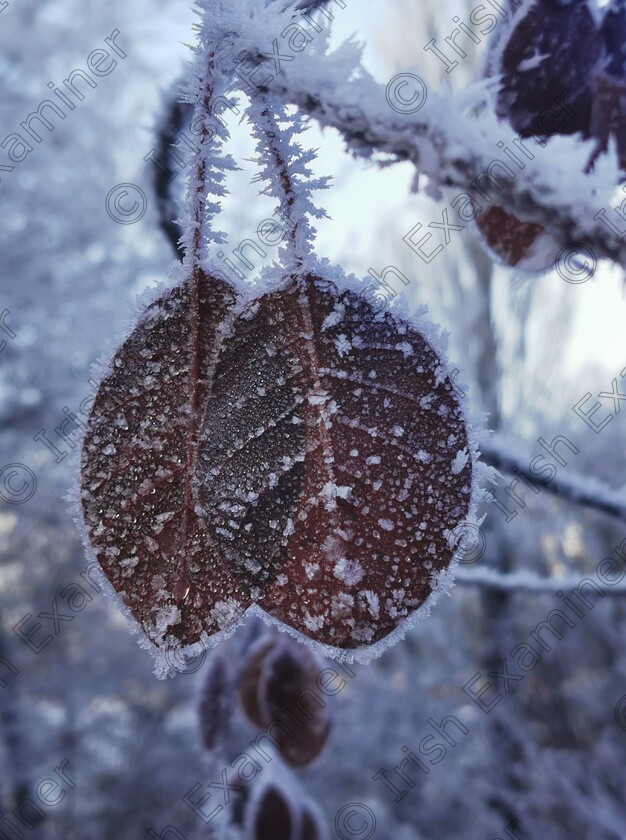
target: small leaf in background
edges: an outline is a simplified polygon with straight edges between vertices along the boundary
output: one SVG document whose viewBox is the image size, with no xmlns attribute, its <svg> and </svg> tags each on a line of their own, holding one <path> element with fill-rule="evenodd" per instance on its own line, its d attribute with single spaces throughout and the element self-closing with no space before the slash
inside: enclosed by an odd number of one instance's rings
<svg viewBox="0 0 626 840">
<path fill-rule="evenodd" d="M 265 729 L 273 720 L 280 720 L 291 731 L 280 738 L 280 755 L 285 762 L 293 767 L 302 767 L 308 765 L 320 754 L 328 739 L 331 728 L 330 708 L 327 702 L 319 704 L 314 700 L 307 703 L 301 700 L 304 691 L 317 691 L 317 677 L 324 667 L 323 662 L 308 649 L 286 635 L 273 632 L 267 637 L 261 639 L 249 653 L 240 678 L 239 694 L 244 710 L 253 723 L 261 729 Z"/>
<path fill-rule="evenodd" d="M 557 0 L 540 0 L 525 3 L 515 17 L 505 44 L 498 44 L 499 62 L 494 68 L 494 72 L 503 76 L 498 105 L 500 115 L 507 118 L 515 130 L 530 136 L 551 132 L 570 134 L 588 131 L 591 109 L 590 83 L 602 54 L 602 42 L 593 16 L 585 0 L 562 3 Z M 539 117 L 557 109 L 564 96 L 571 113 L 568 120 L 553 119 L 547 131 Z M 562 128 L 555 128 L 558 122 L 564 124 Z"/>
<path fill-rule="evenodd" d="M 282 796 L 280 791 L 273 787 L 266 787 L 261 798 L 256 804 L 251 829 L 248 834 L 249 840 L 290 840 L 294 837 L 293 830 L 293 818 L 288 801 Z"/>
<path fill-rule="evenodd" d="M 292 776 L 287 773 L 285 768 L 277 767 L 271 778 L 261 781 L 246 804 L 245 813 L 245 840 L 328 840 L 329 835 L 323 815 Z"/>
<path fill-rule="evenodd" d="M 224 656 L 214 651 L 205 679 L 199 707 L 199 716 L 202 741 L 207 750 L 214 750 L 222 743 L 228 730 L 233 708 L 233 686 L 228 664 Z"/>
<path fill-rule="evenodd" d="M 595 90 L 598 84 L 597 75 L 603 55 L 603 40 L 585 0 L 562 3 L 557 0 L 526 1 L 518 8 L 508 31 L 494 40 L 487 61 L 488 75 L 501 75 L 502 79 L 497 101 L 497 113 L 525 138 L 582 133 L 587 139 L 595 132 L 606 148 L 610 121 L 598 113 Z M 553 269 L 560 250 L 568 242 L 561 242 L 538 224 L 521 219 L 494 203 L 481 210 L 474 222 L 482 243 L 497 261 L 524 271 L 539 272 Z M 606 110 L 613 108 L 614 87 L 604 85 Z M 596 112 L 597 129 L 592 130 L 592 109 Z"/>
</svg>

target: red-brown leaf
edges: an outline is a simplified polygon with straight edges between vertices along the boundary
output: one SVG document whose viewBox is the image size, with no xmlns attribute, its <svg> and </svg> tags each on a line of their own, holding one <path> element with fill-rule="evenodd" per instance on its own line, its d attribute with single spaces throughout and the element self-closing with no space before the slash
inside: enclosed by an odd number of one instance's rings
<svg viewBox="0 0 626 840">
<path fill-rule="evenodd" d="M 388 634 L 427 598 L 433 587 L 432 575 L 448 566 L 453 552 L 446 535 L 468 515 L 473 467 L 460 406 L 435 351 L 417 330 L 388 313 L 378 318 L 366 300 L 313 277 L 300 278 L 238 310 L 233 289 L 219 280 L 198 274 L 153 304 L 117 353 L 95 401 L 84 446 L 81 485 L 84 515 L 91 542 L 103 569 L 149 637 L 160 646 L 192 643 L 233 624 L 251 603 L 317 641 L 346 649 L 372 644 Z"/>
<path fill-rule="evenodd" d="M 281 745 L 281 757 L 288 764 L 295 767 L 303 767 L 314 761 L 325 746 L 331 730 L 330 706 L 321 698 L 319 703 L 314 695 L 319 696 L 317 678 L 324 668 L 322 661 L 310 651 L 284 634 L 273 633 L 263 639 L 250 651 L 240 678 L 239 695 L 246 714 L 256 726 L 264 730 L 272 721 L 281 720 L 290 732 Z M 307 692 L 311 698 L 308 703 L 303 700 Z"/>
<path fill-rule="evenodd" d="M 384 637 L 431 594 L 431 574 L 448 566 L 453 554 L 446 536 L 468 513 L 471 484 L 471 458 L 457 474 L 451 470 L 456 454 L 468 448 L 466 429 L 450 381 L 437 381 L 441 362 L 421 333 L 387 313 L 378 318 L 368 303 L 350 291 L 339 296 L 334 287 L 310 277 L 258 299 L 242 313 L 225 342 L 203 423 L 204 435 L 198 460 L 200 500 L 212 532 L 220 538 L 228 567 L 264 611 L 320 642 L 348 649 L 368 645 Z"/>
<path fill-rule="evenodd" d="M 240 604 L 239 614 L 251 603 L 222 562 L 220 552 L 195 509 L 191 489 L 199 406 L 206 398 L 219 345 L 218 332 L 235 301 L 233 290 L 221 281 L 201 274 L 196 284 L 189 282 L 177 287 L 148 307 L 133 332 L 113 357 L 110 372 L 102 382 L 90 416 L 82 456 L 81 493 L 85 521 L 95 554 L 110 582 L 149 637 L 158 644 L 172 635 L 183 644 L 197 642 L 203 629 L 213 634 L 224 625 L 223 611 L 213 612 L 220 601 Z"/>
</svg>

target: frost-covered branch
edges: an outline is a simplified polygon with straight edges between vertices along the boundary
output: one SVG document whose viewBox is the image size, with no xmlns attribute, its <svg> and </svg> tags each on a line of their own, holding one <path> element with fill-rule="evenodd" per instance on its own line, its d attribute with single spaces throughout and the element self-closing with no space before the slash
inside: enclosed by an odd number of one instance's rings
<svg viewBox="0 0 626 840">
<path fill-rule="evenodd" d="M 557 593 L 563 591 L 571 591 L 581 584 L 581 576 L 571 575 L 559 578 L 542 577 L 525 571 L 520 572 L 504 573 L 488 568 L 478 568 L 470 570 L 466 568 L 459 568 L 455 573 L 456 583 L 460 585 L 516 592 L 528 592 L 541 594 L 548 593 Z M 626 595 L 626 579 L 604 590 L 608 594 L 622 596 Z"/>
<path fill-rule="evenodd" d="M 614 212 L 616 190 L 621 179 L 615 154 L 600 156 L 592 173 L 585 172 L 595 147 L 593 141 L 583 142 L 575 136 L 528 137 L 522 143 L 510 127 L 496 120 L 493 109 L 493 81 L 474 84 L 457 96 L 445 91 L 429 92 L 424 105 L 414 113 L 398 113 L 388 104 L 385 85 L 379 84 L 360 66 L 360 49 L 350 41 L 328 56 L 321 35 L 314 39 L 308 29 L 309 44 L 296 54 L 275 36 L 292 26 L 307 31 L 303 19 L 272 6 L 253 12 L 251 0 L 247 0 L 246 14 L 238 13 L 238 38 L 248 57 L 235 70 L 247 91 L 256 94 L 265 87 L 284 102 L 294 104 L 324 127 L 337 128 L 354 154 L 371 159 L 379 154 L 396 161 L 409 161 L 437 187 L 447 187 L 468 195 L 483 205 L 496 199 L 498 204 L 525 219 L 537 222 L 564 243 L 583 242 L 598 258 L 605 257 L 626 265 L 626 243 L 617 235 L 625 224 Z M 555 105 L 567 116 L 567 92 L 565 88 Z M 271 62 L 272 46 L 280 49 L 281 58 Z"/>
<path fill-rule="evenodd" d="M 584 477 L 572 472 L 568 466 L 560 471 L 549 481 L 542 480 L 530 471 L 529 465 L 533 458 L 518 451 L 514 445 L 500 436 L 496 436 L 481 443 L 482 460 L 504 473 L 517 476 L 530 482 L 551 494 L 577 504 L 592 508 L 602 513 L 626 520 L 626 499 L 622 491 L 614 491 L 598 480 Z"/>
<path fill-rule="evenodd" d="M 511 131 L 488 117 L 474 119 L 466 116 L 456 104 L 444 94 L 431 97 L 430 106 L 414 116 L 400 117 L 389 110 L 389 115 L 380 113 L 385 103 L 383 86 L 371 83 L 366 91 L 356 81 L 342 99 L 322 96 L 323 87 L 316 88 L 313 80 L 292 79 L 279 81 L 280 93 L 285 100 L 296 104 L 322 125 L 335 128 L 341 132 L 349 147 L 360 155 L 371 156 L 376 152 L 383 152 L 399 161 L 408 160 L 438 185 L 476 196 L 479 202 L 490 172 L 494 171 L 496 187 L 488 187 L 489 200 L 496 197 L 498 204 L 526 219 L 536 222 L 565 242 L 582 242 L 594 251 L 597 258 L 605 257 L 624 265 L 626 261 L 626 247 L 602 219 L 611 220 L 614 192 L 620 176 L 607 180 L 604 173 L 585 174 L 584 169 L 591 150 L 590 143 L 581 143 L 569 138 L 554 138 L 542 149 L 538 144 L 534 162 L 524 161 L 525 169 L 506 181 L 499 166 L 499 161 L 515 172 L 496 145 L 499 141 L 509 148 L 516 137 Z M 478 193 L 473 186 L 479 179 L 483 185 Z M 572 168 L 565 171 L 565 162 L 569 160 Z M 572 160 L 572 156 L 578 158 L 578 166 Z M 624 223 L 616 220 L 621 230 Z"/>
</svg>

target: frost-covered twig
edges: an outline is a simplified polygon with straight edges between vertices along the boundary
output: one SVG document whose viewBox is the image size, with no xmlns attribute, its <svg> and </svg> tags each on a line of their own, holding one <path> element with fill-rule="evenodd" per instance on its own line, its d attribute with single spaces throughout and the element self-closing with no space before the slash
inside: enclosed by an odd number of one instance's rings
<svg viewBox="0 0 626 840">
<path fill-rule="evenodd" d="M 499 141 L 508 147 L 516 137 L 510 130 L 488 119 L 469 119 L 444 95 L 432 96 L 433 107 L 421 115 L 401 118 L 393 113 L 382 116 L 380 111 L 384 98 L 384 88 L 373 83 L 367 92 L 354 82 L 355 88 L 343 98 L 324 98 L 311 81 L 281 81 L 280 92 L 285 100 L 295 103 L 323 126 L 331 126 L 339 130 L 350 147 L 359 154 L 370 156 L 377 152 L 385 152 L 399 161 L 410 160 L 423 173 L 440 185 L 478 196 L 472 184 L 489 172 L 499 160 L 515 172 L 496 147 Z M 526 219 L 537 222 L 564 242 L 582 242 L 599 257 L 605 257 L 621 264 L 626 263 L 626 247 L 607 226 L 595 217 L 603 212 L 610 220 L 618 176 L 608 182 L 604 174 L 584 174 L 584 164 L 590 152 L 589 144 L 578 143 L 570 138 L 556 138 L 534 156 L 538 159 L 507 181 L 502 176 L 502 169 L 494 172 L 499 186 L 488 188 L 490 196 L 497 198 L 498 204 Z M 563 156 L 570 160 L 583 147 L 584 155 L 578 154 L 580 169 L 574 165 L 568 174 L 563 167 Z M 542 176 L 550 171 L 560 173 L 560 184 Z"/>
<path fill-rule="evenodd" d="M 257 141 L 258 162 L 261 170 L 255 180 L 265 182 L 262 194 L 280 198 L 283 215 L 290 225 L 283 256 L 286 263 L 292 263 L 296 272 L 301 269 L 312 247 L 313 233 L 308 217 L 323 218 L 327 212 L 316 207 L 311 198 L 313 191 L 326 188 L 331 180 L 327 177 L 314 178 L 310 166 L 315 157 L 314 150 L 304 150 L 297 138 L 304 129 L 299 113 L 288 115 L 282 103 L 267 95 L 261 95 L 253 99 L 248 110 L 253 134 Z"/>
<path fill-rule="evenodd" d="M 626 265 L 626 242 L 620 240 L 608 223 L 624 228 L 613 210 L 616 189 L 621 179 L 615 154 L 600 156 L 592 174 L 585 171 L 595 144 L 572 137 L 528 138 L 516 147 L 516 135 L 509 126 L 497 122 L 490 104 L 493 82 L 475 84 L 456 97 L 445 91 L 429 92 L 424 106 L 414 113 L 399 114 L 387 102 L 385 89 L 360 66 L 360 50 L 349 42 L 330 55 L 325 55 L 317 42 L 295 55 L 283 47 L 286 58 L 278 61 L 280 72 L 274 73 L 272 63 L 261 57 L 271 55 L 272 36 L 282 31 L 291 17 L 273 6 L 253 12 L 252 0 L 242 0 L 246 9 L 237 15 L 238 40 L 250 58 L 238 71 L 254 94 L 266 86 L 276 98 L 294 104 L 321 124 L 339 130 L 350 148 L 360 156 L 372 158 L 378 152 L 396 161 L 410 161 L 437 186 L 453 188 L 483 203 L 496 199 L 498 204 L 524 218 L 538 223 L 564 243 L 582 242 L 596 254 Z M 567 115 L 567 91 L 563 91 L 560 101 L 554 104 Z M 467 112 L 486 101 L 488 105 L 479 115 Z M 253 71 L 255 55 L 264 66 Z"/>
<path fill-rule="evenodd" d="M 466 568 L 458 568 L 455 574 L 456 583 L 460 585 L 517 592 L 529 592 L 541 594 L 548 593 L 557 593 L 563 591 L 571 591 L 581 584 L 581 575 L 571 575 L 559 578 L 542 577 L 525 571 L 520 572 L 504 573 L 488 568 L 478 568 L 470 570 Z M 603 590 L 608 594 L 618 595 L 622 596 L 626 595 L 626 580 L 625 580 Z"/>
<path fill-rule="evenodd" d="M 495 436 L 481 443 L 481 451 L 483 460 L 501 472 L 517 476 L 530 482 L 551 494 L 577 504 L 592 508 L 602 513 L 626 520 L 626 499 L 621 491 L 615 491 L 596 479 L 587 478 L 571 472 L 569 466 L 561 469 L 550 481 L 543 480 L 529 470 L 529 465 L 533 459 L 520 453 L 514 445 L 499 436 Z"/>
<path fill-rule="evenodd" d="M 192 170 L 187 187 L 187 197 L 183 222 L 186 265 L 194 273 L 204 266 L 209 241 L 219 244 L 225 241 L 225 236 L 211 225 L 213 218 L 221 208 L 219 199 L 226 194 L 225 177 L 227 172 L 238 168 L 231 155 L 222 153 L 220 141 L 227 139 L 228 133 L 223 124 L 212 117 L 217 99 L 224 94 L 223 66 L 232 60 L 233 34 L 219 27 L 222 0 L 214 0 L 211 13 L 207 10 L 199 31 L 198 45 L 194 47 L 196 58 L 195 71 L 184 100 L 195 105 L 193 122 L 198 136 L 198 148 L 193 157 Z M 209 201 L 211 195 L 217 200 Z"/>
</svg>

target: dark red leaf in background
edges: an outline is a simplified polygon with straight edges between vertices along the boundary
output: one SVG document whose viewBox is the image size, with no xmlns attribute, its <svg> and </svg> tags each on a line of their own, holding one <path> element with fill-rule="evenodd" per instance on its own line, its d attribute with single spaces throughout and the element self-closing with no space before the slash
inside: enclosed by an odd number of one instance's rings
<svg viewBox="0 0 626 840">
<path fill-rule="evenodd" d="M 244 710 L 253 723 L 261 729 L 265 729 L 272 721 L 280 719 L 292 733 L 281 737 L 281 757 L 288 764 L 294 767 L 308 766 L 320 753 L 328 740 L 331 729 L 330 709 L 328 704 L 318 704 L 315 700 L 305 701 L 306 693 L 316 692 L 319 697 L 317 678 L 324 668 L 323 661 L 285 634 L 273 633 L 259 641 L 249 653 L 240 678 L 239 694 Z"/>
</svg>

